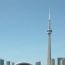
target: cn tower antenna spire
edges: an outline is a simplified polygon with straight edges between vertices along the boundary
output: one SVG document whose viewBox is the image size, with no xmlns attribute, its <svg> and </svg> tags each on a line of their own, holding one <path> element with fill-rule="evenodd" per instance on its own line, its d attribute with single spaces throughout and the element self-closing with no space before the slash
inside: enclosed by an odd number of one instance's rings
<svg viewBox="0 0 65 65">
<path fill-rule="evenodd" d="M 51 20 L 50 11 L 50 7 L 49 9 L 49 13 L 48 24 L 48 30 L 51 29 Z"/>
<path fill-rule="evenodd" d="M 50 19 L 50 7 L 49 9 L 49 21 Z"/>
<path fill-rule="evenodd" d="M 48 35 L 48 54 L 47 65 L 51 65 L 51 32 L 52 34 L 51 24 L 50 11 L 50 7 L 49 9 L 49 13 L 48 26 L 48 31 L 47 29 Z"/>
</svg>

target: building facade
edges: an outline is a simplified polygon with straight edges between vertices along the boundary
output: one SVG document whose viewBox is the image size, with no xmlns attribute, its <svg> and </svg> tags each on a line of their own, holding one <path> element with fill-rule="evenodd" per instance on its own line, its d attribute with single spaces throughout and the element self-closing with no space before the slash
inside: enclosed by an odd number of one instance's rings
<svg viewBox="0 0 65 65">
<path fill-rule="evenodd" d="M 58 58 L 58 59 L 57 62 L 58 60 L 58 65 L 65 65 L 65 58 Z"/>
<path fill-rule="evenodd" d="M 40 60 L 39 62 L 36 62 L 36 65 L 41 65 L 41 64 Z"/>
<path fill-rule="evenodd" d="M 65 57 L 62 61 L 62 65 L 65 65 Z"/>
<path fill-rule="evenodd" d="M 51 61 L 51 65 L 55 65 L 55 60 L 54 57 Z"/>
<path fill-rule="evenodd" d="M 10 61 L 6 61 L 6 65 L 10 65 Z"/>
<path fill-rule="evenodd" d="M 0 59 L 0 65 L 4 65 L 4 60 L 2 59 Z"/>
<path fill-rule="evenodd" d="M 13 63 L 12 61 L 11 65 L 15 65 L 14 61 Z"/>
</svg>

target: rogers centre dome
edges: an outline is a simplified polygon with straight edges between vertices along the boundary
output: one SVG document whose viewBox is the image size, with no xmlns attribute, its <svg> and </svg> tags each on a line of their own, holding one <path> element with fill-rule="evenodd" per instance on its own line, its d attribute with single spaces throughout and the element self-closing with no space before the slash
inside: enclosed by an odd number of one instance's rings
<svg viewBox="0 0 65 65">
<path fill-rule="evenodd" d="M 15 65 L 32 65 L 32 64 L 24 62 L 25 63 L 19 63 Z"/>
</svg>

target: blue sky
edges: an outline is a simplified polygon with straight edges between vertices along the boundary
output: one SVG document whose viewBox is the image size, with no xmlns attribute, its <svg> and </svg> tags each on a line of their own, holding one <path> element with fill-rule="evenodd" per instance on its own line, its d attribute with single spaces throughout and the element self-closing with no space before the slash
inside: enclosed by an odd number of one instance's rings
<svg viewBox="0 0 65 65">
<path fill-rule="evenodd" d="M 0 54 L 0 58 L 4 59 L 6 61 L 8 60 L 16 62 L 14 63 L 21 62 L 29 62 L 33 64 L 35 64 L 35 62 L 40 61 L 42 62 L 42 64 L 46 65 L 47 59 L 47 53 L 48 41 L 47 37 L 48 38 L 47 32 L 46 32 L 48 28 L 48 19 L 49 9 L 50 7 L 51 13 L 51 21 L 53 33 L 52 34 L 52 58 L 58 59 L 56 58 L 61 57 L 65 57 L 65 51 L 64 53 L 65 45 L 65 36 L 64 32 L 65 34 L 65 28 L 64 30 L 65 24 L 65 0 L 52 0 L 54 1 L 50 0 L 5 0 L 7 1 L 3 0 L 0 0 L 0 52 L 1 52 Z"/>
</svg>

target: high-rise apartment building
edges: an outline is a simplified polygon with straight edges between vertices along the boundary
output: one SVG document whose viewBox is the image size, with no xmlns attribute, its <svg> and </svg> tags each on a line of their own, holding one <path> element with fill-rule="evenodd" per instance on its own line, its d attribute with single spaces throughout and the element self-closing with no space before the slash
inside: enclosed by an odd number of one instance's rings
<svg viewBox="0 0 65 65">
<path fill-rule="evenodd" d="M 12 61 L 11 65 L 15 65 L 14 61 L 13 63 Z"/>
<path fill-rule="evenodd" d="M 39 62 L 36 62 L 36 65 L 41 65 L 41 64 L 40 60 Z"/>
<path fill-rule="evenodd" d="M 58 65 L 65 65 L 65 58 L 58 58 Z"/>
<path fill-rule="evenodd" d="M 4 65 L 4 60 L 2 59 L 0 59 L 0 65 Z"/>
<path fill-rule="evenodd" d="M 10 61 L 6 61 L 6 65 L 10 65 Z"/>
<path fill-rule="evenodd" d="M 62 65 L 65 65 L 65 57 L 62 61 Z"/>
<path fill-rule="evenodd" d="M 55 60 L 54 57 L 51 61 L 51 65 L 55 65 Z"/>
</svg>

